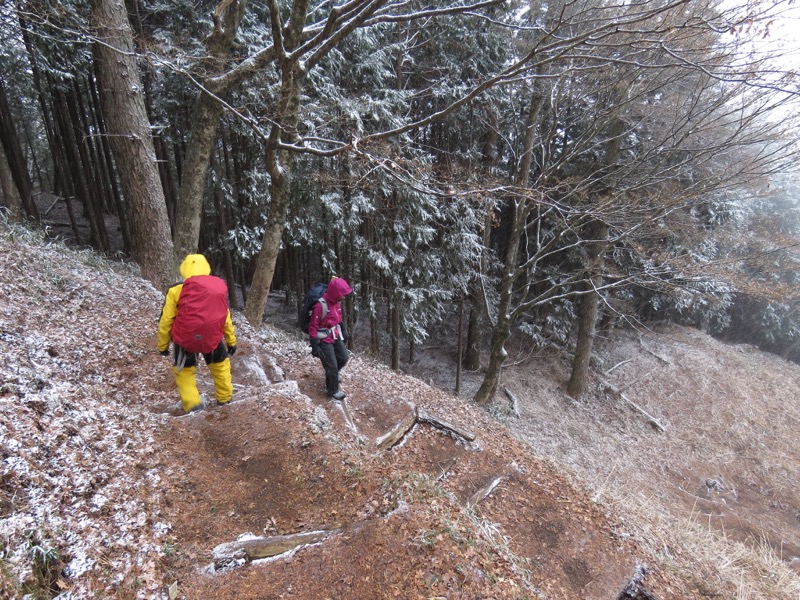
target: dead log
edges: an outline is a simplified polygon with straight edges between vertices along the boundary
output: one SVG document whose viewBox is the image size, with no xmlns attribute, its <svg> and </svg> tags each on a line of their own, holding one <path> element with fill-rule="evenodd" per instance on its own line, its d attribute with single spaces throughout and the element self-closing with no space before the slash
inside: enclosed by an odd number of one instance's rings
<svg viewBox="0 0 800 600">
<path fill-rule="evenodd" d="M 514 414 L 518 417 L 520 416 L 519 409 L 519 400 L 507 387 L 503 386 L 502 390 L 512 403 L 512 409 Z"/>
<path fill-rule="evenodd" d="M 649 423 L 652 425 L 658 430 L 662 432 L 666 430 L 666 427 L 655 417 L 651 415 L 643 408 L 626 397 L 622 391 L 606 381 L 601 380 L 605 390 L 610 392 L 620 398 L 632 408 L 645 416 Z"/>
<path fill-rule="evenodd" d="M 257 537 L 243 539 L 221 544 L 214 548 L 213 553 L 214 562 L 216 566 L 227 565 L 236 560 L 243 558 L 248 561 L 276 556 L 290 551 L 301 546 L 320 542 L 332 535 L 341 531 L 340 527 L 335 529 L 314 531 L 281 536 Z"/>
<path fill-rule="evenodd" d="M 467 505 L 469 508 L 473 508 L 490 495 L 503 479 L 504 478 L 500 476 L 492 480 L 482 487 L 468 500 Z"/>
<path fill-rule="evenodd" d="M 381 437 L 376 440 L 377 449 L 384 450 L 390 449 L 400 442 L 416 423 L 418 418 L 418 412 L 416 407 L 412 407 L 410 414 L 393 428 L 390 432 Z"/>
<path fill-rule="evenodd" d="M 422 422 L 425 422 L 437 428 L 447 431 L 460 437 L 465 440 L 470 442 L 475 440 L 476 436 L 471 432 L 464 430 L 458 428 L 444 420 L 432 415 L 423 409 L 417 409 L 417 419 Z"/>
</svg>

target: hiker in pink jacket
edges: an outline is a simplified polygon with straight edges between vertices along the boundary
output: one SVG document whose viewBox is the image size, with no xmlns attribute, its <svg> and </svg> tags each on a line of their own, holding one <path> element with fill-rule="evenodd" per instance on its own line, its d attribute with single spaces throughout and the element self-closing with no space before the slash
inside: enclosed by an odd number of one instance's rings
<svg viewBox="0 0 800 600">
<path fill-rule="evenodd" d="M 312 307 L 308 328 L 308 332 L 311 339 L 312 353 L 320 358 L 325 372 L 327 394 L 334 399 L 341 400 L 347 396 L 340 388 L 339 379 L 339 373 L 349 360 L 349 354 L 345 346 L 346 334 L 343 324 L 341 301 L 344 297 L 352 292 L 350 285 L 342 278 L 334 277 L 328 285 L 325 292 L 317 303 Z"/>
</svg>

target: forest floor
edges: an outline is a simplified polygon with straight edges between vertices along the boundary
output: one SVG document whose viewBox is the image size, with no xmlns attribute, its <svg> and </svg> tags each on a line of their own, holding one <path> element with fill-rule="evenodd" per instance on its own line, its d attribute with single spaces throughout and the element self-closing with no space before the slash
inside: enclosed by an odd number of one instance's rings
<svg viewBox="0 0 800 600">
<path fill-rule="evenodd" d="M 420 349 L 407 374 L 395 373 L 357 350 L 343 373 L 344 403 L 325 398 L 321 366 L 291 328 L 293 310 L 272 296 L 267 325 L 255 331 L 236 313 L 240 349 L 233 358 L 234 402 L 186 416 L 175 416 L 177 401 L 169 360 L 155 352 L 155 330 L 163 298 L 129 266 L 105 262 L 93 254 L 40 243 L 21 230 L 0 231 L 0 451 L 0 597 L 64 597 L 267 599 L 499 598 L 593 599 L 798 598 L 800 578 L 792 568 L 800 557 L 800 500 L 798 496 L 800 367 L 746 346 L 728 346 L 693 330 L 667 326 L 647 331 L 618 330 L 599 342 L 592 393 L 579 402 L 562 394 L 569 361 L 555 354 L 511 356 L 501 384 L 517 399 L 515 408 L 504 394 L 487 411 L 467 401 L 480 375 L 466 374 L 462 398 L 452 395 L 452 348 L 445 344 Z M 419 414 L 408 434 L 392 448 L 381 448 L 389 433 Z M 198 380 L 206 399 L 214 398 L 208 372 L 201 363 Z M 267 559 L 259 550 L 278 546 L 285 551 Z"/>
</svg>

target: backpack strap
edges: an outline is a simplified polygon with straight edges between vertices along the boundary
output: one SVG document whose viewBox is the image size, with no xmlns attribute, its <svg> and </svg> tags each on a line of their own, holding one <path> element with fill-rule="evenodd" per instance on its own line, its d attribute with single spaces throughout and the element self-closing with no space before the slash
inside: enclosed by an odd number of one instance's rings
<svg viewBox="0 0 800 600">
<path fill-rule="evenodd" d="M 319 302 L 320 303 L 322 307 L 322 311 L 320 319 L 324 319 L 327 314 L 328 314 L 329 310 L 327 303 L 327 302 L 324 298 L 320 297 Z"/>
</svg>

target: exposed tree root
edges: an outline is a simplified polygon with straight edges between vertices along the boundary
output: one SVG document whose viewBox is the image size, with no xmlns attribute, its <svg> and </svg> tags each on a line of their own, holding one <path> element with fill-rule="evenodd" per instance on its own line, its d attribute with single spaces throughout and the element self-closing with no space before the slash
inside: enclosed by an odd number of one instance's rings
<svg viewBox="0 0 800 600">
<path fill-rule="evenodd" d="M 383 436 L 379 437 L 376 441 L 377 449 L 384 450 L 390 449 L 400 443 L 404 438 L 414 427 L 418 423 L 426 423 L 469 442 L 474 441 L 476 437 L 472 432 L 458 428 L 450 423 L 438 417 L 427 412 L 426 410 L 413 406 L 408 416 L 400 422 L 389 432 Z"/>
</svg>

